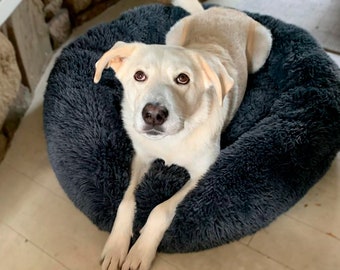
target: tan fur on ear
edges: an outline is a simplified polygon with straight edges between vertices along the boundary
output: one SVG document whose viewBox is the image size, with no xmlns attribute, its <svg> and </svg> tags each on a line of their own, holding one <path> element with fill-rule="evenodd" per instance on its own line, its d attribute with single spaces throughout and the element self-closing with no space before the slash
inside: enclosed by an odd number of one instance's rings
<svg viewBox="0 0 340 270">
<path fill-rule="evenodd" d="M 249 24 L 248 30 L 247 45 L 246 50 L 248 65 L 248 69 L 249 73 L 253 73 L 259 70 L 264 64 L 269 55 L 271 49 L 272 43 L 272 39 L 270 30 L 269 30 L 259 23 L 253 20 Z"/>
<path fill-rule="evenodd" d="M 126 58 L 130 56 L 135 49 L 137 45 L 136 43 L 127 43 L 119 41 L 98 60 L 95 65 L 96 69 L 94 78 L 94 82 L 97 83 L 100 81 L 102 73 L 105 68 L 111 68 L 116 72 L 117 72 L 123 63 Z"/>
<path fill-rule="evenodd" d="M 227 72 L 223 65 L 218 61 L 214 64 L 214 69 L 209 65 L 203 57 L 199 56 L 198 55 L 198 60 L 206 77 L 204 80 L 205 86 L 208 88 L 212 86 L 213 86 L 216 92 L 220 106 L 221 105 L 222 107 L 223 103 L 223 99 L 232 88 L 234 84 L 234 81 Z"/>
</svg>

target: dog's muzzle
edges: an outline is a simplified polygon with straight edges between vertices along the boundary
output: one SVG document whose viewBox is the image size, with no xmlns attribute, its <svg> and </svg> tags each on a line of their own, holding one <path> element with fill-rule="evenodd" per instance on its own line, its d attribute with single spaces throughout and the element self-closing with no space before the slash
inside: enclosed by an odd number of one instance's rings
<svg viewBox="0 0 340 270">
<path fill-rule="evenodd" d="M 154 136 L 161 135 L 164 131 L 163 127 L 162 126 L 167 119 L 169 115 L 169 113 L 166 107 L 161 105 L 158 103 L 147 103 L 143 109 L 142 112 L 142 117 L 145 124 L 144 129 L 145 133 L 148 135 Z"/>
</svg>

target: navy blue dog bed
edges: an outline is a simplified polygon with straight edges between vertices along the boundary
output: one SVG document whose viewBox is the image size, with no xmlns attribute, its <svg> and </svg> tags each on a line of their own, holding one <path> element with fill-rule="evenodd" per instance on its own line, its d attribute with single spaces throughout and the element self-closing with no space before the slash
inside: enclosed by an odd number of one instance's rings
<svg viewBox="0 0 340 270">
<path fill-rule="evenodd" d="M 220 156 L 198 185 L 178 207 L 176 215 L 158 250 L 168 252 L 188 252 L 214 247 L 240 238 L 263 228 L 292 206 L 324 175 L 340 148 L 340 80 L 339 69 L 308 33 L 301 29 L 268 16 L 248 14 L 272 30 L 273 37 L 273 47 L 266 65 L 254 75 L 250 75 L 245 99 L 232 122 L 222 135 Z M 109 231 L 115 218 L 117 208 L 128 185 L 130 164 L 133 153 L 131 143 L 122 126 L 120 101 L 122 97 L 122 88 L 111 70 L 105 70 L 99 85 L 93 84 L 94 64 L 116 41 L 155 43 L 164 43 L 165 34 L 176 21 L 188 14 L 180 8 L 160 5 L 149 5 L 125 12 L 119 19 L 107 24 L 99 25 L 79 38 L 62 51 L 50 75 L 44 101 L 44 124 L 50 161 L 60 183 L 71 200 L 82 211 L 101 229 Z M 161 160 L 156 160 L 136 191 L 137 209 L 134 226 L 135 239 L 153 207 L 173 195 L 189 178 L 185 169 L 175 166 L 166 167 Z"/>
</svg>

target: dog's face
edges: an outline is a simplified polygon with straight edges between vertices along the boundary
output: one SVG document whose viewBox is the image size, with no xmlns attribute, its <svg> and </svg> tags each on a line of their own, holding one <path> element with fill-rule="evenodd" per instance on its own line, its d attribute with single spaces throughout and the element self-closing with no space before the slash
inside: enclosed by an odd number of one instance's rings
<svg viewBox="0 0 340 270">
<path fill-rule="evenodd" d="M 123 114 L 125 122 L 129 122 L 137 132 L 151 139 L 158 139 L 181 132 L 186 127 L 204 121 L 212 106 L 220 106 L 223 98 L 224 85 L 204 59 L 195 53 L 179 47 L 173 47 L 161 45 L 148 45 L 137 43 L 128 44 L 119 42 L 96 63 L 95 83 L 99 81 L 103 68 L 111 67 L 116 71 L 116 76 L 122 84 L 124 89 Z"/>
</svg>

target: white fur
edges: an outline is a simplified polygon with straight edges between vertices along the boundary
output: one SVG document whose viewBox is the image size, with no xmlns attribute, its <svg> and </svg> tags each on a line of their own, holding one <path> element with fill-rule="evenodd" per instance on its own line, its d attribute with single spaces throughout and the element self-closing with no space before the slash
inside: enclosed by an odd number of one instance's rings
<svg viewBox="0 0 340 270">
<path fill-rule="evenodd" d="M 172 4 L 175 6 L 178 6 L 186 10 L 188 13 L 193 14 L 201 12 L 204 10 L 200 3 L 197 1 L 179 0 L 172 0 Z"/>
<path fill-rule="evenodd" d="M 241 12 L 216 8 L 204 11 L 197 0 L 176 0 L 172 2 L 195 14 L 178 21 L 167 35 L 167 45 L 147 45 L 139 43 L 116 43 L 111 50 L 107 51 L 96 64 L 95 83 L 99 82 L 103 69 L 109 67 L 113 68 L 124 89 L 124 97 L 122 103 L 122 111 L 124 126 L 132 141 L 135 153 L 131 167 L 131 175 L 130 184 L 118 209 L 115 222 L 102 254 L 102 270 L 131 269 L 146 270 L 150 268 L 159 244 L 175 215 L 177 206 L 196 185 L 218 156 L 220 148 L 220 135 L 223 129 L 231 120 L 242 101 L 246 86 L 248 72 L 254 72 L 264 64 L 271 47 L 270 31 Z M 153 161 L 159 157 L 169 164 L 176 164 L 187 169 L 191 179 L 171 198 L 155 207 L 150 214 L 137 241 L 129 251 L 130 237 L 131 239 L 135 207 L 134 191 Z M 142 116 L 143 109 L 147 103 L 157 103 L 167 108 L 169 114 L 167 119 L 162 125 L 158 135 L 150 134 L 149 129 Z M 186 74 L 190 79 L 189 84 L 181 85 L 175 82 L 175 78 L 182 73 Z M 147 78 L 143 81 L 135 81 L 134 74 L 138 71 L 143 71 Z"/>
</svg>

